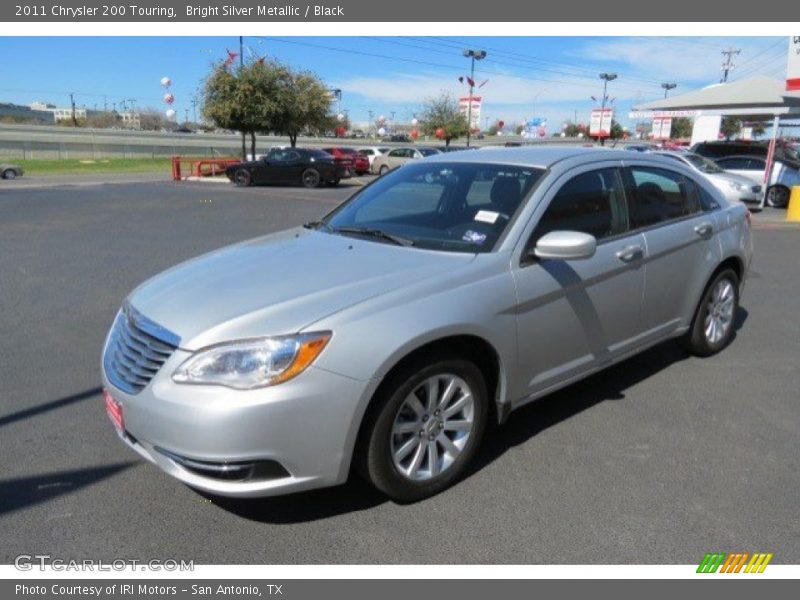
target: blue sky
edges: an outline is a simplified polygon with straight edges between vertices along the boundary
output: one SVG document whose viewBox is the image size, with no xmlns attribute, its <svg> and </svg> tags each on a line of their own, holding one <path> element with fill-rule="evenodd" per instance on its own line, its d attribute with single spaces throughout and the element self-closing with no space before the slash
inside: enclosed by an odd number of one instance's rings
<svg viewBox="0 0 800 600">
<path fill-rule="evenodd" d="M 410 120 L 425 98 L 445 92 L 457 95 L 467 91 L 457 78 L 468 73 L 469 63 L 460 53 L 464 47 L 487 49 L 488 57 L 476 66 L 476 82 L 488 81 L 480 91 L 484 98 L 483 117 L 512 123 L 531 117 L 547 117 L 551 131 L 576 115 L 584 123 L 594 103 L 589 96 L 601 97 L 600 71 L 616 71 L 620 77 L 608 86 L 622 123 L 628 125 L 627 114 L 633 104 L 663 96 L 660 82 L 678 82 L 673 94 L 719 82 L 723 48 L 740 48 L 730 80 L 744 79 L 760 74 L 784 78 L 788 38 L 782 37 L 721 38 L 717 37 L 417 37 L 293 37 L 245 37 L 246 57 L 267 55 L 317 73 L 329 86 L 343 89 L 342 105 L 355 123 L 368 121 L 368 111 L 388 117 L 394 111 L 397 122 Z M 187 108 L 192 119 L 192 101 L 214 61 L 225 57 L 226 49 L 237 50 L 237 37 L 0 37 L 0 55 L 14 58 L 4 64 L 0 87 L 0 101 L 26 104 L 40 100 L 66 107 L 70 91 L 75 93 L 77 105 L 98 108 L 135 97 L 137 106 L 164 108 L 160 78 L 171 76 L 179 119 L 183 119 Z"/>
</svg>

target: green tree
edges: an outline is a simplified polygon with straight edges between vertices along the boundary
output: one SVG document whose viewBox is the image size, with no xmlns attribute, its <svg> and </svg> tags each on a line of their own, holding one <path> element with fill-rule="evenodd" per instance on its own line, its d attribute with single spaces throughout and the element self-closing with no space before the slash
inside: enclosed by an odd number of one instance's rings
<svg viewBox="0 0 800 600">
<path fill-rule="evenodd" d="M 443 94 L 439 96 L 427 99 L 424 103 L 420 115 L 420 120 L 422 124 L 422 129 L 425 134 L 435 136 L 438 129 L 443 129 L 446 147 L 451 141 L 467 134 L 468 130 L 467 118 L 460 112 L 458 102 L 450 94 Z"/>
<path fill-rule="evenodd" d="M 757 122 L 752 125 L 752 133 L 754 138 L 760 137 L 764 135 L 766 131 L 766 126 L 764 122 Z"/>
<path fill-rule="evenodd" d="M 741 131 L 742 125 L 741 121 L 733 117 L 723 117 L 721 125 L 721 132 L 724 136 L 726 140 L 731 140 L 735 136 Z"/>
<path fill-rule="evenodd" d="M 216 63 L 212 72 L 205 82 L 203 93 L 203 115 L 217 126 L 224 129 L 238 130 L 250 137 L 252 156 L 256 155 L 256 133 L 273 129 L 277 108 L 276 86 L 278 81 L 284 76 L 284 67 L 273 61 L 255 61 L 241 66 L 234 70 L 229 70 L 224 63 Z M 246 149 L 243 142 L 243 160 L 246 159 Z"/>
<path fill-rule="evenodd" d="M 691 119 L 684 117 L 678 117 L 672 119 L 671 139 L 680 139 L 691 138 L 693 126 Z"/>
<path fill-rule="evenodd" d="M 340 125 L 335 116 L 330 114 L 331 105 L 328 90 L 324 83 L 313 73 L 302 71 L 295 71 L 287 67 L 283 67 L 274 89 L 275 97 L 275 111 L 270 130 L 289 136 L 291 146 L 295 148 L 298 135 L 305 130 L 315 133 L 331 130 Z"/>
</svg>

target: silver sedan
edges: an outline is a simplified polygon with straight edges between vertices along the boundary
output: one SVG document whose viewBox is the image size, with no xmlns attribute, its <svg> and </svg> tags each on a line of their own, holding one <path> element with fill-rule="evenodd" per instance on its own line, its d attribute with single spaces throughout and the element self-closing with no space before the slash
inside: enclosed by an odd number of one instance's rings
<svg viewBox="0 0 800 600">
<path fill-rule="evenodd" d="M 750 178 L 723 170 L 719 165 L 704 157 L 694 153 L 688 152 L 659 151 L 654 154 L 662 155 L 683 163 L 707 179 L 731 202 L 740 201 L 748 203 L 760 203 L 763 187 L 758 183 L 753 182 Z"/>
<path fill-rule="evenodd" d="M 709 181 L 681 163 L 654 155 L 583 148 L 541 147 L 443 154 L 412 162 L 366 186 L 319 221 L 216 251 L 173 268 L 140 285 L 125 301 L 110 330 L 103 353 L 102 372 L 106 409 L 123 441 L 142 456 L 191 487 L 230 497 L 266 496 L 341 484 L 354 469 L 395 501 L 416 501 L 446 489 L 466 473 L 489 422 L 502 423 L 520 406 L 661 342 L 676 338 L 691 352 L 702 357 L 721 351 L 733 338 L 736 311 L 752 254 L 749 213 L 740 202 L 730 203 Z"/>
</svg>

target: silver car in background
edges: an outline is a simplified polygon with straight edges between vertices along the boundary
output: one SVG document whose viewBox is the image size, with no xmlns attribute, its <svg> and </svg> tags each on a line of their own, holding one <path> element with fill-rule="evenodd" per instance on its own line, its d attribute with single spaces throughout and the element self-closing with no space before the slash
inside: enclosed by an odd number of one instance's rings
<svg viewBox="0 0 800 600">
<path fill-rule="evenodd" d="M 737 307 L 752 255 L 749 213 L 742 203 L 732 203 L 693 169 L 664 157 L 620 151 L 562 147 L 538 147 L 441 154 L 411 163 L 374 181 L 317 222 L 221 249 L 174 267 L 137 287 L 124 302 L 105 343 L 102 372 L 106 408 L 122 440 L 145 458 L 188 485 L 213 494 L 240 497 L 265 496 L 342 484 L 354 469 L 395 501 L 412 502 L 442 491 L 464 474 L 489 423 L 503 423 L 514 409 L 670 338 L 679 338 L 690 352 L 704 357 L 720 351 L 732 340 Z"/>
<path fill-rule="evenodd" d="M 410 146 L 408 147 L 402 147 L 392 148 L 384 154 L 375 157 L 371 164 L 371 172 L 382 176 L 391 171 L 413 160 L 419 160 L 440 153 L 439 149 L 431 147 L 420 147 Z"/>
<path fill-rule="evenodd" d="M 679 161 L 703 176 L 713 185 L 731 202 L 740 201 L 748 203 L 760 203 L 762 194 L 763 186 L 749 178 L 739 174 L 726 171 L 714 162 L 702 156 L 689 152 L 657 151 L 653 154 L 665 156 L 673 160 Z"/>
</svg>

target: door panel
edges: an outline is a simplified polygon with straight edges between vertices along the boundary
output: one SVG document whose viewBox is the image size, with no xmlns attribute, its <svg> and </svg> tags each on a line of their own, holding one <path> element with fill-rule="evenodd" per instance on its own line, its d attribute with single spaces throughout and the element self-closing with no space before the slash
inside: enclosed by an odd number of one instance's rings
<svg viewBox="0 0 800 600">
<path fill-rule="evenodd" d="M 536 394 L 609 362 L 632 346 L 640 330 L 639 320 L 644 281 L 643 261 L 647 257 L 644 237 L 639 233 L 629 233 L 623 181 L 617 169 L 611 168 L 574 170 L 561 177 L 542 202 L 545 207 L 528 242 L 529 249 L 542 234 L 559 230 L 580 231 L 594 235 L 599 240 L 595 255 L 589 259 L 568 261 L 536 259 L 513 270 L 518 292 L 518 325 L 519 371 L 523 377 L 514 391 L 519 398 Z"/>
</svg>

